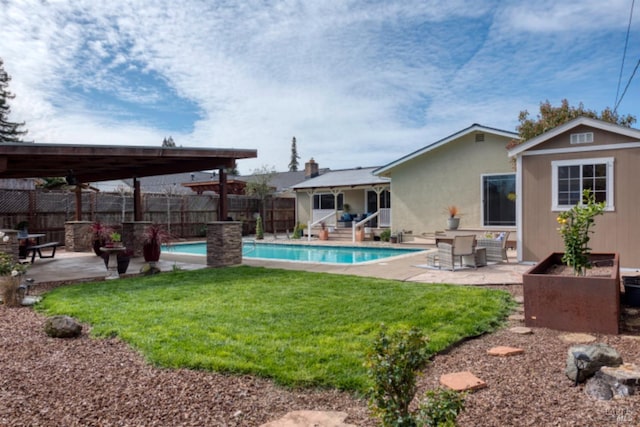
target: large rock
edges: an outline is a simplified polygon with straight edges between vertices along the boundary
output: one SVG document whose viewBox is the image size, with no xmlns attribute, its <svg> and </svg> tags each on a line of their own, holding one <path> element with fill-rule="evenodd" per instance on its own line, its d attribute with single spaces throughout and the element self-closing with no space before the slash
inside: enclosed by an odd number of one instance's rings
<svg viewBox="0 0 640 427">
<path fill-rule="evenodd" d="M 45 321 L 44 330 L 48 336 L 56 338 L 71 338 L 78 337 L 82 331 L 82 325 L 69 316 L 58 315 L 49 318 Z"/>
<path fill-rule="evenodd" d="M 582 382 L 593 375 L 603 366 L 611 366 L 616 367 L 623 363 L 622 358 L 614 348 L 602 343 L 598 343 L 591 345 L 577 345 L 569 348 L 567 357 L 565 373 L 570 380 L 576 381 L 577 369 L 575 362 L 574 352 L 581 352 L 586 354 L 591 359 L 586 364 L 585 368 L 581 370 L 578 378 L 578 382 Z"/>
</svg>

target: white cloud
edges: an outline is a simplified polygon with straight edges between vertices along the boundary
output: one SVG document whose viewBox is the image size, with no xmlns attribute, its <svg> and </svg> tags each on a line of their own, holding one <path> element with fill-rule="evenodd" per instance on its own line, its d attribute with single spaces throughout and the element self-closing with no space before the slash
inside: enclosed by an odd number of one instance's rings
<svg viewBox="0 0 640 427">
<path fill-rule="evenodd" d="M 296 136 L 302 163 L 313 156 L 323 167 L 378 166 L 475 123 L 514 130 L 519 110 L 534 111 L 545 98 L 555 103 L 566 97 L 575 103 L 583 101 L 588 108 L 601 109 L 613 102 L 630 4 L 617 0 L 604 5 L 598 1 L 520 2 L 477 1 L 470 7 L 466 1 L 258 1 L 123 1 L 96 2 L 92 0 L 62 1 L 7 0 L 0 11 L 0 55 L 13 79 L 10 88 L 18 97 L 11 103 L 15 121 L 26 120 L 31 138 L 41 142 L 72 142 L 158 145 L 170 133 L 179 145 L 258 148 L 259 159 L 240 162 L 242 173 L 266 164 L 284 170 L 289 161 L 291 137 Z M 150 119 L 151 113 L 185 109 L 187 104 L 197 108 L 190 124 Z M 625 112 L 638 113 L 636 100 L 628 98 Z M 639 45 L 635 25 L 630 46 Z M 640 55 L 636 48 L 631 62 Z"/>
</svg>

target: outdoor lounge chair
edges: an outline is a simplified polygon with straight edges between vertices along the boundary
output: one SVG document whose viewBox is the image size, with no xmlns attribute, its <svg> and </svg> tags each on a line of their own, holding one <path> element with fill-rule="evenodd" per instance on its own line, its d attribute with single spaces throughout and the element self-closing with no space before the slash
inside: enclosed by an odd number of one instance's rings
<svg viewBox="0 0 640 427">
<path fill-rule="evenodd" d="M 504 261 L 508 262 L 507 251 L 507 240 L 509 236 L 510 232 L 501 232 L 497 239 L 487 238 L 481 238 L 477 240 L 477 248 L 486 248 L 486 256 L 488 262 L 495 262 L 500 263 Z"/>
<path fill-rule="evenodd" d="M 458 257 L 460 266 L 463 266 L 463 257 L 475 259 L 475 235 L 459 235 L 454 237 L 452 244 L 442 242 L 438 243 L 438 256 L 440 269 L 450 269 L 453 271 L 455 267 L 455 261 Z M 472 267 L 477 268 L 476 262 L 474 262 Z"/>
</svg>

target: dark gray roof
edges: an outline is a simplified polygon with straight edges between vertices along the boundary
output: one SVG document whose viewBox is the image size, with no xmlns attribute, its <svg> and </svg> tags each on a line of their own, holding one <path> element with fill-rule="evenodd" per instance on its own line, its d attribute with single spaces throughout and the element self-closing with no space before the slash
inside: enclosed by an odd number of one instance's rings
<svg viewBox="0 0 640 427">
<path fill-rule="evenodd" d="M 329 171 L 322 175 L 302 182 L 293 186 L 294 190 L 314 188 L 327 188 L 346 187 L 363 186 L 381 184 L 387 184 L 391 181 L 389 178 L 376 176 L 371 173 L 378 167 L 369 167 L 365 168 L 359 168 Z"/>
</svg>

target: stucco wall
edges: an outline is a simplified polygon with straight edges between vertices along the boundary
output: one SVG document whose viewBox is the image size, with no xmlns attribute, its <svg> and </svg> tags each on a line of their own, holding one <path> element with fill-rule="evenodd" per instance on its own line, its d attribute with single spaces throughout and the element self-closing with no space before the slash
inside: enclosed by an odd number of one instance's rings
<svg viewBox="0 0 640 427">
<path fill-rule="evenodd" d="M 399 165 L 391 171 L 392 230 L 411 230 L 414 235 L 446 229 L 446 221 L 448 216 L 445 212 L 445 208 L 450 205 L 457 205 L 462 213 L 460 224 L 460 228 L 483 228 L 481 222 L 481 174 L 514 173 L 513 167 L 507 156 L 506 146 L 510 138 L 485 133 L 485 141 L 475 143 L 475 134 L 471 133 Z"/>
</svg>

